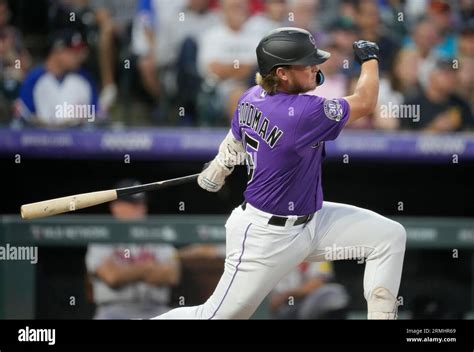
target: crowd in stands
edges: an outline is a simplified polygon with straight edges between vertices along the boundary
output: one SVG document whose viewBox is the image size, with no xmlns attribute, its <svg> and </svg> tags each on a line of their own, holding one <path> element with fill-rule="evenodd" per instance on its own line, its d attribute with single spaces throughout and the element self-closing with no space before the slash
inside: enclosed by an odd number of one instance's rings
<svg viewBox="0 0 474 352">
<path fill-rule="evenodd" d="M 474 5 L 472 1 L 419 0 L 415 1 L 393 0 L 37 0 L 35 6 L 21 6 L 24 0 L 14 1 L 0 0 L 0 125 L 5 127 L 92 128 L 100 126 L 228 126 L 241 94 L 255 83 L 257 68 L 255 49 L 260 39 L 271 30 L 283 26 L 302 27 L 312 32 L 319 47 L 332 53 L 332 58 L 320 67 L 327 76 L 324 85 L 309 93 L 329 98 L 350 95 L 360 70 L 353 58 L 352 43 L 359 38 L 377 42 L 381 51 L 380 70 L 381 76 L 378 106 L 372 115 L 361 120 L 350 128 L 394 130 L 398 129 L 437 132 L 474 130 Z M 24 24 L 36 17 L 37 30 Z"/>
</svg>

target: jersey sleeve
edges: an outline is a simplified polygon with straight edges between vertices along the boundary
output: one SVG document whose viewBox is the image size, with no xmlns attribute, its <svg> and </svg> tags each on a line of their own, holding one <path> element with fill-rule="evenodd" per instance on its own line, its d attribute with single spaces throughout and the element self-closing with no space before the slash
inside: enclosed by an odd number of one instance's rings
<svg viewBox="0 0 474 352">
<path fill-rule="evenodd" d="M 327 99 L 315 96 L 303 96 L 308 101 L 299 119 L 295 132 L 295 140 L 297 147 L 303 147 L 324 141 L 334 140 L 340 133 L 347 122 L 350 114 L 350 108 L 348 103 L 344 98 L 334 99 Z"/>
</svg>

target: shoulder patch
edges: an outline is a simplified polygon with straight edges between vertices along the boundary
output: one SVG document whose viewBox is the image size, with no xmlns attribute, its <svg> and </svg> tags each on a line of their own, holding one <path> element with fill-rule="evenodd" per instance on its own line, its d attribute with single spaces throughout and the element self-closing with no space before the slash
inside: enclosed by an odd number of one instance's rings
<svg viewBox="0 0 474 352">
<path fill-rule="evenodd" d="M 324 112 L 327 118 L 339 122 L 341 119 L 343 115 L 343 111 L 341 103 L 336 99 L 328 99 L 324 101 Z"/>
</svg>

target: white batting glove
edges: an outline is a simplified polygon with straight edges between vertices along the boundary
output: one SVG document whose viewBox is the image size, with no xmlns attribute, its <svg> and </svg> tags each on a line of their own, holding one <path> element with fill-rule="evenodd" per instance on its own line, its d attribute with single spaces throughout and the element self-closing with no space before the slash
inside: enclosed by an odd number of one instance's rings
<svg viewBox="0 0 474 352">
<path fill-rule="evenodd" d="M 199 175 L 197 181 L 200 187 L 210 192 L 217 192 L 221 189 L 225 182 L 225 178 L 232 173 L 233 167 L 229 168 L 223 163 L 218 155 L 210 162 L 209 166 L 202 171 Z"/>
</svg>

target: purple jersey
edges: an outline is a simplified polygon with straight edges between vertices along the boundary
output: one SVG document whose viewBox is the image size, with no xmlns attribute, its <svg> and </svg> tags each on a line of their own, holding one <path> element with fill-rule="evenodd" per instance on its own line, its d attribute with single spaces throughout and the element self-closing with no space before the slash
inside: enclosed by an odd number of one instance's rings
<svg viewBox="0 0 474 352">
<path fill-rule="evenodd" d="M 260 86 L 254 86 L 241 97 L 236 111 L 232 120 L 231 127 L 234 137 L 242 141 L 247 153 L 247 165 L 249 176 L 247 188 L 244 194 L 246 201 L 260 210 L 277 215 L 304 215 L 316 212 L 322 207 L 323 197 L 321 182 L 321 163 L 324 156 L 324 141 L 336 139 L 349 117 L 349 105 L 345 99 L 327 99 L 316 96 L 288 94 L 280 92 L 269 96 Z"/>
</svg>

